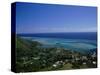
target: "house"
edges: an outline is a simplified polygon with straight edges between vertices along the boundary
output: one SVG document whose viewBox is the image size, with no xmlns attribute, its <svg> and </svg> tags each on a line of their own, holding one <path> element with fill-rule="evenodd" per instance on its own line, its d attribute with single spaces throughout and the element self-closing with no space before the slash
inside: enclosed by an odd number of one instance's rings
<svg viewBox="0 0 100 75">
<path fill-rule="evenodd" d="M 81 63 L 85 65 L 87 63 L 85 62 Z"/>
<path fill-rule="evenodd" d="M 84 60 L 88 60 L 89 59 L 85 56 L 81 56 L 83 57 L 80 59 Z"/>
<path fill-rule="evenodd" d="M 51 65 L 55 68 L 58 66 L 55 64 Z"/>
<path fill-rule="evenodd" d="M 97 57 L 96 56 L 96 53 L 95 52 L 90 56 L 93 58 Z"/>
<path fill-rule="evenodd" d="M 96 61 L 91 62 L 94 64 L 96 64 Z"/>
</svg>

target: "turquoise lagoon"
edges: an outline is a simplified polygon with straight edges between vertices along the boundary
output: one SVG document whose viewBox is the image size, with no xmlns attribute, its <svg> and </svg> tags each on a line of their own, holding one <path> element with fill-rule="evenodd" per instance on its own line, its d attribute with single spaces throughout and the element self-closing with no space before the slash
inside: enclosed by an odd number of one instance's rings
<svg viewBox="0 0 100 75">
<path fill-rule="evenodd" d="M 86 52 L 91 50 L 92 49 L 96 49 L 97 47 L 97 45 L 96 40 L 92 40 L 82 39 L 71 39 L 59 38 L 55 38 L 41 37 L 22 37 L 25 39 L 31 39 L 33 41 L 37 41 L 41 43 L 43 45 L 40 47 L 50 48 L 48 47 L 52 48 L 50 47 L 62 48 L 70 50 L 72 50 L 80 52 Z"/>
</svg>

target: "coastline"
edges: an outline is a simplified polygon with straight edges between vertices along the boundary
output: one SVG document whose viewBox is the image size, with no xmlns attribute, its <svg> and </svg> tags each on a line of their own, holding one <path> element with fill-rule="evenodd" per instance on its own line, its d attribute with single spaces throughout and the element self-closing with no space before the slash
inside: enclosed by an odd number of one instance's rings
<svg viewBox="0 0 100 75">
<path fill-rule="evenodd" d="M 45 48 L 39 47 L 37 46 L 42 46 L 42 44 L 37 41 L 32 41 L 27 39 L 19 38 L 21 37 L 16 37 L 16 41 L 17 45 L 16 46 L 17 54 L 16 58 L 17 57 L 16 63 L 17 67 L 16 67 L 17 72 L 26 72 L 31 71 L 29 72 L 35 71 L 33 72 L 42 71 L 47 71 L 58 70 L 73 69 L 92 68 L 96 68 L 97 66 L 97 53 L 96 51 L 98 50 L 94 49 L 93 51 L 92 49 L 90 53 L 83 54 L 79 52 L 68 49 L 60 48 L 54 48 L 56 47 L 50 48 Z"/>
</svg>

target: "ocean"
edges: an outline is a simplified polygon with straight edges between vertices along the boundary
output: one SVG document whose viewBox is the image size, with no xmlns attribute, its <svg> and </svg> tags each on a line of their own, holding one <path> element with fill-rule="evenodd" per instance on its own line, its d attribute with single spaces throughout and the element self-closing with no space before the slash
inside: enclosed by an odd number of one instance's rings
<svg viewBox="0 0 100 75">
<path fill-rule="evenodd" d="M 42 45 L 43 43 L 42 47 L 52 47 L 63 48 L 76 51 L 81 52 L 86 52 L 91 50 L 92 49 L 96 49 L 97 47 L 97 33 L 95 32 L 79 32 L 75 33 L 77 32 L 71 33 L 72 32 L 68 33 L 42 33 L 28 34 L 16 34 L 19 36 L 26 39 L 31 39 L 33 41 L 37 41 L 41 43 Z"/>
</svg>

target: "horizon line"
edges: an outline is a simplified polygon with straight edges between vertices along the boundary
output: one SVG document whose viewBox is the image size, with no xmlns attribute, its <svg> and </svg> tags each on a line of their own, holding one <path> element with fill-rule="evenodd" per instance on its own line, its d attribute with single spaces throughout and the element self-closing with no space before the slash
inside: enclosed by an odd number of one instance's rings
<svg viewBox="0 0 100 75">
<path fill-rule="evenodd" d="M 45 33 L 97 33 L 97 31 L 95 32 L 44 32 Z M 43 34 L 43 32 L 42 33 L 15 33 L 18 34 Z"/>
</svg>

